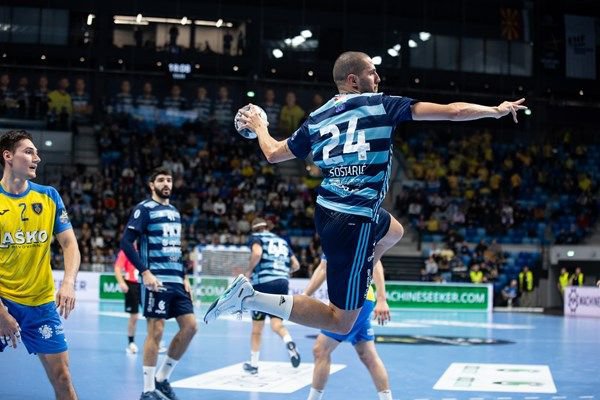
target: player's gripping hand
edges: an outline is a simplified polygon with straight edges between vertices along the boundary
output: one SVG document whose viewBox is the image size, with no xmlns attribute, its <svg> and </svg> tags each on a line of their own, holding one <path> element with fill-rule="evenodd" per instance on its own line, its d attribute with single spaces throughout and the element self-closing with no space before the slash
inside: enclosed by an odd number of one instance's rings
<svg viewBox="0 0 600 400">
<path fill-rule="evenodd" d="M 246 128 L 255 133 L 259 131 L 266 131 L 268 124 L 265 113 L 262 109 L 250 103 L 238 111 L 240 127 L 242 129 Z"/>
<path fill-rule="evenodd" d="M 385 299 L 378 299 L 374 311 L 374 320 L 377 320 L 378 325 L 384 325 L 391 320 L 390 309 L 388 304 Z"/>
<path fill-rule="evenodd" d="M 69 315 L 75 306 L 76 297 L 75 292 L 74 283 L 69 281 L 63 280 L 61 286 L 56 295 L 56 304 L 59 311 L 59 315 L 67 319 Z"/>
<path fill-rule="evenodd" d="M 0 342 L 15 348 L 17 347 L 17 342 L 21 342 L 20 329 L 19 325 L 15 319 L 1 303 L 0 305 Z"/>
<path fill-rule="evenodd" d="M 163 290 L 164 287 L 162 283 L 152 273 L 150 270 L 147 270 L 142 273 L 143 281 L 143 283 L 146 288 L 147 289 L 151 291 L 159 291 Z"/>
</svg>

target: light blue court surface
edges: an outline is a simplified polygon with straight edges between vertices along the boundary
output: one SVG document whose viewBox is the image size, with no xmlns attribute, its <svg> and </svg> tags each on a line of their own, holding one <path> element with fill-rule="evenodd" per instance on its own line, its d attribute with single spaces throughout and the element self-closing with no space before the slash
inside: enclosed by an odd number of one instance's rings
<svg viewBox="0 0 600 400">
<path fill-rule="evenodd" d="M 471 313 L 393 312 L 393 322 L 385 327 L 375 327 L 376 334 L 412 336 L 393 340 L 397 343 L 379 343 L 377 347 L 389 373 L 394 399 L 411 400 L 481 400 L 600 399 L 600 319 L 572 319 L 553 316 L 510 313 L 495 313 L 491 316 Z M 249 357 L 250 318 L 246 314 L 243 320 L 219 320 L 207 326 L 201 324 L 198 334 L 171 378 L 180 399 L 239 400 L 304 400 L 309 390 L 312 358 L 311 350 L 316 330 L 290 324 L 290 330 L 302 354 L 304 364 L 298 369 L 291 368 L 282 342 L 266 328 L 264 337 L 258 376 L 243 375 L 240 364 Z M 126 315 L 121 312 L 122 304 L 79 303 L 72 317 L 64 323 L 70 346 L 71 368 L 77 392 L 82 400 L 139 399 L 142 386 L 142 355 L 126 355 Z M 53 399 L 52 391 L 38 358 L 28 355 L 22 346 L 18 350 L 6 349 L 1 355 L 0 400 Z M 332 400 L 351 399 L 378 399 L 369 375 L 350 345 L 344 343 L 333 353 L 333 361 L 338 371 L 331 375 L 324 398 Z M 141 348 L 144 340 L 145 322 L 140 320 L 136 342 Z M 176 330 L 176 323 L 168 322 L 165 336 L 170 339 Z M 511 342 L 502 344 L 484 344 L 490 339 Z M 228 390 L 205 387 L 224 385 Z M 430 344 L 405 344 L 423 340 Z M 437 391 L 433 386 L 447 388 Z M 202 310 L 197 310 L 197 316 L 203 315 Z"/>
</svg>

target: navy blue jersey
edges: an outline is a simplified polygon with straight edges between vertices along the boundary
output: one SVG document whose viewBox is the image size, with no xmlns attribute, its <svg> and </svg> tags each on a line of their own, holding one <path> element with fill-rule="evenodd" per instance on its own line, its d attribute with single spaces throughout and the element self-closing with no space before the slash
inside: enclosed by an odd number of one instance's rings
<svg viewBox="0 0 600 400">
<path fill-rule="evenodd" d="M 225 100 L 216 100 L 213 104 L 213 110 L 215 118 L 217 122 L 220 126 L 231 126 L 234 116 L 233 106 L 233 102 L 230 98 Z"/>
<path fill-rule="evenodd" d="M 170 96 L 163 98 L 163 107 L 166 109 L 170 109 L 183 110 L 187 108 L 187 99 L 181 96 L 176 98 L 171 96 Z"/>
<path fill-rule="evenodd" d="M 137 97 L 135 102 L 136 106 L 141 107 L 150 107 L 155 108 L 159 106 L 159 101 L 156 97 L 156 96 L 149 94 L 151 95 L 140 95 Z"/>
<path fill-rule="evenodd" d="M 384 95 L 379 93 L 337 95 L 311 114 L 298 130 L 288 140 L 288 145 L 292 153 L 297 157 L 303 159 L 312 153 L 314 163 L 322 170 L 324 178 L 318 191 L 317 203 L 324 207 L 335 211 L 374 218 L 387 192 L 392 159 L 392 133 L 399 122 L 412 120 L 411 105 L 415 100 L 405 97 Z"/>
<path fill-rule="evenodd" d="M 184 271 L 182 262 L 181 239 L 181 223 L 179 211 L 173 205 L 162 205 L 152 200 L 145 200 L 135 207 L 127 224 L 127 229 L 133 230 L 139 234 L 138 249 L 142 261 L 158 279 L 164 282 L 179 283 L 183 284 Z"/>
<path fill-rule="evenodd" d="M 262 254 L 260 260 L 254 269 L 251 278 L 252 285 L 260 284 L 280 279 L 289 279 L 289 275 L 291 266 L 291 259 L 293 252 L 287 241 L 276 235 L 270 232 L 266 231 L 265 232 L 253 233 L 249 240 L 249 247 L 256 243 L 262 246 Z"/>
<path fill-rule="evenodd" d="M 197 119 L 201 122 L 207 122 L 210 118 L 212 114 L 212 110 L 213 106 L 211 98 L 205 98 L 203 99 L 196 99 L 192 104 L 192 108 L 196 111 L 198 116 Z"/>
<path fill-rule="evenodd" d="M 119 92 L 113 100 L 113 108 L 114 106 L 113 112 L 120 113 L 129 114 L 133 112 L 134 104 L 134 99 L 132 95 L 128 93 Z"/>
</svg>

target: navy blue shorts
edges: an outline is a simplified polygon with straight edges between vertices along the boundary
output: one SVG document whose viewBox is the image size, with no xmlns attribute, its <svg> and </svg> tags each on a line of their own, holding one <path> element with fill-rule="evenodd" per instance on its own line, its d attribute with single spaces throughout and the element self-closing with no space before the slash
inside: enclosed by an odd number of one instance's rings
<svg viewBox="0 0 600 400">
<path fill-rule="evenodd" d="M 273 281 L 268 282 L 254 285 L 254 289 L 260 292 L 271 294 L 275 294 L 286 295 L 289 293 L 289 281 L 286 279 L 278 279 Z M 252 311 L 252 321 L 264 321 L 267 315 L 271 318 L 281 318 L 273 315 L 257 311 Z"/>
<path fill-rule="evenodd" d="M 55 302 L 48 303 L 38 306 L 30 306 L 24 305 L 2 298 L 2 302 L 8 309 L 9 314 L 13 316 L 21 328 L 21 339 L 27 350 L 31 354 L 35 353 L 40 354 L 56 354 L 64 352 L 68 349 L 65 337 L 62 323 L 58 314 Z M 0 353 L 7 345 L 0 343 Z"/>
<path fill-rule="evenodd" d="M 376 223 L 371 218 L 333 211 L 317 204 L 315 211 L 315 226 L 320 238 L 323 251 L 327 258 L 327 278 L 329 301 L 340 309 L 349 310 L 359 309 L 363 305 L 372 276 L 374 247 L 376 243 L 375 238 Z"/>
<path fill-rule="evenodd" d="M 391 215 L 381 207 L 375 221 L 368 218 L 329 210 L 317 204 L 315 214 L 315 223 L 328 264 L 327 273 L 327 279 L 329 299 L 337 308 L 350 310 L 360 308 L 363 303 L 370 284 L 372 275 L 374 246 L 386 235 L 391 223 Z"/>
<path fill-rule="evenodd" d="M 376 243 L 380 241 L 385 235 L 389 229 L 391 222 L 391 216 L 388 211 L 387 211 L 382 208 L 380 208 L 378 212 L 378 216 L 376 221 L 375 234 L 375 239 Z"/>
<path fill-rule="evenodd" d="M 175 283 L 163 283 L 163 290 L 156 292 L 148 290 L 142 285 L 143 315 L 147 318 L 166 319 L 175 318 L 182 315 L 194 313 L 193 306 L 190 293 L 186 292 L 183 284 Z"/>
</svg>

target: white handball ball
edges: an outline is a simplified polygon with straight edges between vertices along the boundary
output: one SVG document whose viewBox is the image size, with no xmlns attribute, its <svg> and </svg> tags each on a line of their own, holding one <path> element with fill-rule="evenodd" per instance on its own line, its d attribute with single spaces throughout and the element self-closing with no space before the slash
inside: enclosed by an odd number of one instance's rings
<svg viewBox="0 0 600 400">
<path fill-rule="evenodd" d="M 234 121 L 234 125 L 237 132 L 243 137 L 247 139 L 253 139 L 257 138 L 257 134 L 253 131 L 248 128 L 243 128 L 241 120 L 240 121 L 241 116 L 240 111 L 244 110 L 245 111 L 249 110 L 253 108 L 256 113 L 257 111 L 259 115 L 265 123 L 266 127 L 269 125 L 265 111 L 260 107 L 256 105 L 247 105 L 237 111 Z"/>
</svg>

